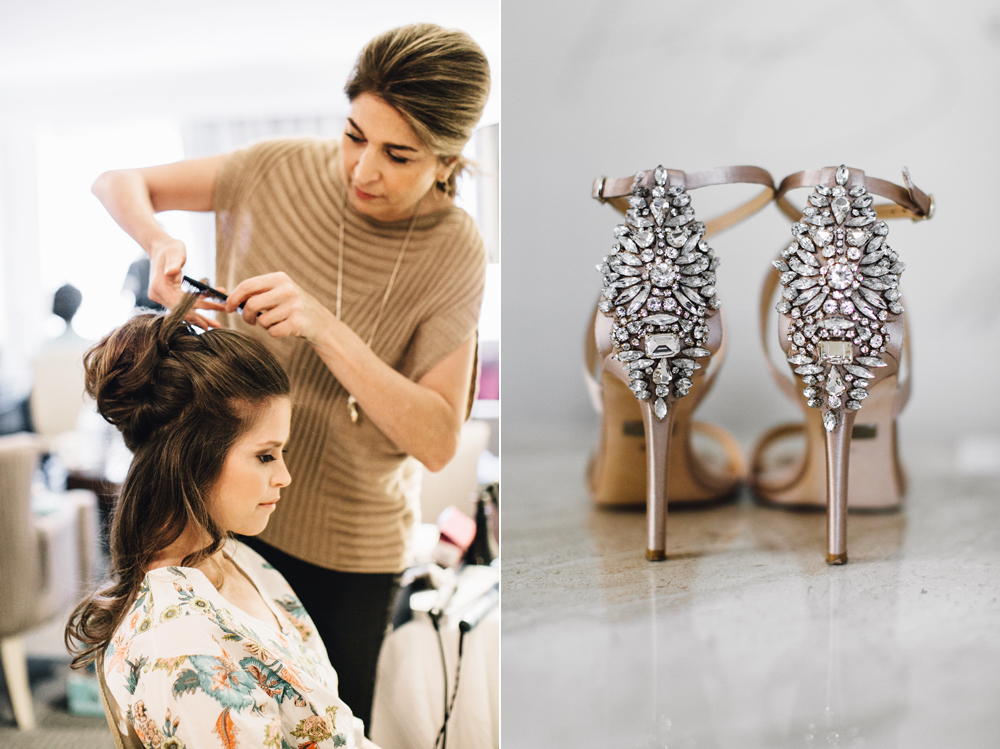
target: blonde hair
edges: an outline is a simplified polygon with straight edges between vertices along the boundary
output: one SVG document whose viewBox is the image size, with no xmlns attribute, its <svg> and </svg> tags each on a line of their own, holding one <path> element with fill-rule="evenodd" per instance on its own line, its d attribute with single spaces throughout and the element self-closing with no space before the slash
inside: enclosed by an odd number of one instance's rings
<svg viewBox="0 0 1000 749">
<path fill-rule="evenodd" d="M 443 161 L 456 159 L 445 181 L 437 183 L 438 188 L 450 196 L 455 195 L 457 175 L 469 167 L 469 162 L 460 155 L 480 118 L 490 90 L 490 73 L 488 61 L 480 48 L 466 32 L 445 29 L 432 24 L 414 24 L 390 30 L 373 39 L 362 49 L 345 86 L 345 92 L 351 101 L 363 93 L 370 93 L 381 98 L 402 114 L 419 138 Z"/>
</svg>

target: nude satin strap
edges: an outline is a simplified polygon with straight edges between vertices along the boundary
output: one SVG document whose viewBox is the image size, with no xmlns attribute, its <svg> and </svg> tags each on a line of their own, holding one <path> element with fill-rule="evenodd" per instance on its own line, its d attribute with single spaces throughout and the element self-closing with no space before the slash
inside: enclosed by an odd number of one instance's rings
<svg viewBox="0 0 1000 749">
<path fill-rule="evenodd" d="M 775 291 L 779 283 L 780 273 L 776 268 L 772 267 L 765 278 L 760 297 L 759 328 L 761 343 L 772 378 L 785 395 L 794 402 L 798 400 L 799 394 L 795 381 L 789 378 L 783 371 L 778 369 L 772 360 L 768 343 L 769 320 Z"/>
<path fill-rule="evenodd" d="M 933 196 L 924 193 L 912 182 L 908 169 L 904 167 L 902 171 L 905 188 L 884 180 L 866 176 L 862 170 L 849 168 L 850 177 L 847 188 L 862 185 L 871 193 L 892 201 L 894 203 L 874 206 L 879 219 L 909 218 L 915 220 L 928 219 L 933 216 L 934 208 Z M 787 176 L 779 185 L 775 199 L 783 213 L 793 221 L 798 221 L 802 215 L 802 211 L 794 206 L 785 196 L 790 190 L 807 187 L 811 188 L 820 184 L 830 186 L 836 185 L 835 176 L 837 167 L 826 167 L 821 170 L 806 170 Z"/>
<path fill-rule="evenodd" d="M 705 222 L 707 237 L 732 226 L 757 212 L 771 201 L 775 191 L 773 178 L 766 170 L 752 166 L 732 166 L 715 168 L 690 174 L 683 171 L 668 169 L 668 186 L 691 190 L 714 185 L 747 183 L 763 185 L 766 189 L 752 199 L 727 213 Z M 625 198 L 631 194 L 635 179 L 634 175 L 620 178 L 599 178 L 593 183 L 592 197 L 600 201 L 609 203 L 623 214 L 629 209 Z M 655 184 L 652 170 L 646 170 L 640 185 L 651 188 Z"/>
</svg>

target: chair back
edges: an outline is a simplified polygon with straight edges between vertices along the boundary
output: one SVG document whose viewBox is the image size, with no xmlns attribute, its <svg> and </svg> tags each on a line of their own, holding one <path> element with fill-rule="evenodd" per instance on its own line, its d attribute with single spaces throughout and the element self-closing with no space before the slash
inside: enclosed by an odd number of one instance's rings
<svg viewBox="0 0 1000 749">
<path fill-rule="evenodd" d="M 117 749 L 144 749 L 144 745 L 139 739 L 120 706 L 107 686 L 104 673 L 104 662 L 103 655 L 97 657 L 95 665 L 100 688 L 100 692 L 106 718 Z"/>
<path fill-rule="evenodd" d="M 41 586 L 39 553 L 37 535 L 32 526 L 31 505 L 31 485 L 40 450 L 40 443 L 37 437 L 28 433 L 0 436 L 0 602 L 0 637 L 11 636 L 34 624 L 34 600 Z"/>
</svg>

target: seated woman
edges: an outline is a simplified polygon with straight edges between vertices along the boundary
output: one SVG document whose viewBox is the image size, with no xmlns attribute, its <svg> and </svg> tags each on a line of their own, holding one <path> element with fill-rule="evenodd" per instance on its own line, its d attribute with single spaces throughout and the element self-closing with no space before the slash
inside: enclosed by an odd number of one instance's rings
<svg viewBox="0 0 1000 749">
<path fill-rule="evenodd" d="M 249 336 L 231 330 L 212 330 L 198 336 L 183 320 L 197 297 L 190 295 L 169 315 L 139 314 L 91 348 L 85 358 L 86 386 L 103 416 L 120 430 L 134 458 L 118 502 L 111 531 L 112 583 L 77 606 L 67 626 L 66 637 L 76 668 L 96 660 L 110 691 L 144 746 L 162 749 L 199 746 L 301 748 L 369 746 L 359 722 L 338 696 L 337 676 L 311 620 L 285 579 L 256 553 L 232 538 L 232 534 L 255 535 L 264 529 L 290 479 L 282 453 L 289 434 L 291 407 L 288 378 L 272 354 Z"/>
</svg>

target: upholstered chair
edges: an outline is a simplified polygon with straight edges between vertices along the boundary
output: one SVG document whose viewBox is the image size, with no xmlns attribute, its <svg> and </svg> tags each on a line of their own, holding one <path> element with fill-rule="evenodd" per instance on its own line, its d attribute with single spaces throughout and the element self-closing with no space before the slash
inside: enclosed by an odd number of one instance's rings
<svg viewBox="0 0 1000 749">
<path fill-rule="evenodd" d="M 32 481 L 41 447 L 38 436 L 23 433 L 0 437 L 0 603 L 0 658 L 18 726 L 26 730 L 34 727 L 34 715 L 27 675 L 27 665 L 23 634 L 67 611 L 80 595 L 82 585 L 91 581 L 95 574 L 97 522 L 96 498 L 91 492 L 80 490 L 32 498 Z"/>
</svg>

